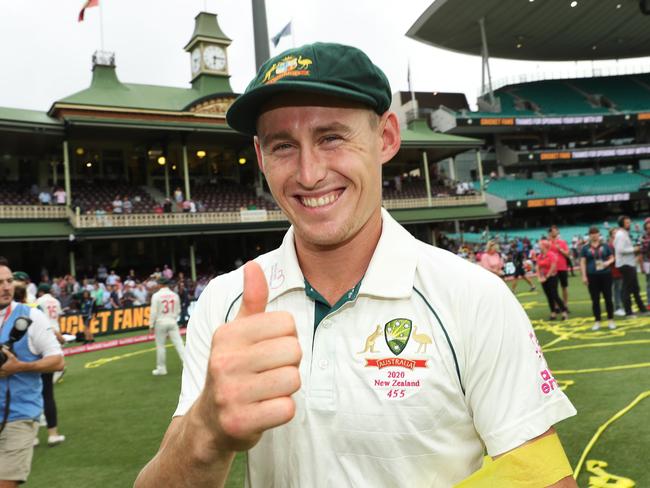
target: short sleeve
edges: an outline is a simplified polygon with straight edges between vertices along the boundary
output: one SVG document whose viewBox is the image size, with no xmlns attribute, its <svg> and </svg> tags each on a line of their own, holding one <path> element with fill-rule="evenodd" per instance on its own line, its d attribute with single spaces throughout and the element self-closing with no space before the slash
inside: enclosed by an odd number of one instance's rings
<svg viewBox="0 0 650 488">
<path fill-rule="evenodd" d="M 28 342 L 29 348 L 33 354 L 40 355 L 44 357 L 63 354 L 61 347 L 57 340 L 49 321 L 45 314 L 40 309 L 34 308 L 30 310 L 30 316 L 32 323 L 28 330 Z"/>
<path fill-rule="evenodd" d="M 515 297 L 503 282 L 495 277 L 483 277 L 481 290 L 470 304 L 463 307 L 470 315 L 465 317 L 466 324 L 474 324 L 467 332 L 465 386 L 468 405 L 473 415 L 475 427 L 486 446 L 489 454 L 494 456 L 512 449 L 545 432 L 554 424 L 575 414 L 576 410 L 566 396 L 560 389 L 547 364 L 527 315 Z"/>
</svg>

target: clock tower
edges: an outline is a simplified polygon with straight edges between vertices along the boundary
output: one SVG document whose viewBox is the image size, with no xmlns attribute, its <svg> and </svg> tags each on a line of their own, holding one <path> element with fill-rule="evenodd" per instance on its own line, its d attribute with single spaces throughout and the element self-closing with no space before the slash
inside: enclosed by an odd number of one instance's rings
<svg viewBox="0 0 650 488">
<path fill-rule="evenodd" d="M 192 79 L 192 88 L 203 94 L 232 92 L 229 80 L 230 79 L 227 54 L 227 47 L 231 44 L 231 40 L 223 32 L 219 26 L 217 19 L 217 15 L 201 11 L 195 18 L 195 27 L 191 39 L 184 48 L 190 55 Z"/>
</svg>

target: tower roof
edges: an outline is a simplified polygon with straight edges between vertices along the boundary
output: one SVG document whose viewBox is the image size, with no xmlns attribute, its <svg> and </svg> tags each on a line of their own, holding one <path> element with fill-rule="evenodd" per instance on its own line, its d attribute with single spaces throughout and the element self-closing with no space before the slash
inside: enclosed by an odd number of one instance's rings
<svg viewBox="0 0 650 488">
<path fill-rule="evenodd" d="M 189 51 L 198 42 L 202 40 L 215 41 L 215 40 L 230 44 L 232 40 L 224 34 L 219 25 L 216 14 L 205 12 L 200 12 L 195 18 L 195 28 L 190 40 L 184 49 Z"/>
</svg>

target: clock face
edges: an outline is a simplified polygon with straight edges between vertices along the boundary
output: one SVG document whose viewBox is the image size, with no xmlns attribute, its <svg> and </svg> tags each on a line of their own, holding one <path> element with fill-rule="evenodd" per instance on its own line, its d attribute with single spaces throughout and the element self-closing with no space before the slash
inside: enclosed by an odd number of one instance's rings
<svg viewBox="0 0 650 488">
<path fill-rule="evenodd" d="M 191 67 L 192 73 L 194 73 L 198 72 L 201 66 L 201 53 L 199 48 L 197 47 L 192 51 L 191 56 Z"/>
<path fill-rule="evenodd" d="M 218 46 L 209 46 L 204 48 L 203 55 L 203 61 L 207 68 L 212 70 L 221 71 L 225 69 L 226 65 L 226 54 L 224 49 Z"/>
</svg>

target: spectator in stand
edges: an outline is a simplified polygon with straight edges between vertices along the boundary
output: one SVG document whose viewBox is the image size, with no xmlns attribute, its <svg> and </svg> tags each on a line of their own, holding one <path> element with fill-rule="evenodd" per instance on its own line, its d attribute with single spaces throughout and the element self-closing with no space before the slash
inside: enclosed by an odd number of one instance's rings
<svg viewBox="0 0 650 488">
<path fill-rule="evenodd" d="M 128 196 L 124 196 L 122 203 L 123 212 L 127 214 L 131 214 L 133 210 L 133 205 L 131 201 L 129 200 Z"/>
<path fill-rule="evenodd" d="M 67 195 L 64 189 L 60 187 L 59 186 L 54 193 L 55 203 L 58 205 L 65 205 L 66 203 L 66 199 Z"/>
<path fill-rule="evenodd" d="M 94 299 L 96 308 L 103 308 L 104 304 L 104 297 L 105 291 L 102 287 L 99 282 L 95 282 L 93 291 L 91 293 L 91 297 Z"/>
<path fill-rule="evenodd" d="M 181 209 L 182 204 L 184 200 L 184 196 L 182 191 L 180 187 L 177 187 L 174 192 L 173 196 L 174 200 L 176 203 L 178 208 Z"/>
<path fill-rule="evenodd" d="M 47 424 L 48 434 L 48 446 L 53 446 L 61 443 L 65 441 L 65 436 L 58 433 L 58 421 L 57 408 L 54 396 L 54 373 L 41 373 L 43 388 L 42 394 L 44 406 L 43 409 Z M 39 308 L 44 312 L 48 319 L 50 326 L 58 341 L 61 345 L 65 344 L 65 340 L 61 334 L 58 321 L 62 311 L 59 301 L 50 294 L 51 288 L 49 284 L 45 283 L 40 283 L 37 289 L 37 303 Z"/>
<path fill-rule="evenodd" d="M 196 284 L 194 293 L 194 297 L 197 301 L 207 285 L 207 283 L 204 279 L 200 279 Z"/>
<path fill-rule="evenodd" d="M 116 195 L 112 203 L 112 213 L 115 214 L 122 214 L 123 212 L 123 202 L 120 197 L 120 195 Z"/>
<path fill-rule="evenodd" d="M 105 265 L 104 264 L 100 264 L 97 269 L 97 279 L 100 281 L 105 282 L 108 275 L 108 271 Z"/>
<path fill-rule="evenodd" d="M 173 276 L 173 272 L 171 268 L 166 264 L 163 266 L 162 277 L 168 280 L 171 280 Z"/>
<path fill-rule="evenodd" d="M 44 190 L 39 193 L 38 197 L 39 201 L 42 205 L 50 205 L 51 203 L 52 197 L 49 191 Z"/>
<path fill-rule="evenodd" d="M 558 287 L 557 269 L 559 257 L 555 252 L 551 251 L 551 244 L 548 240 L 544 239 L 540 242 L 540 253 L 537 257 L 537 275 L 546 296 L 551 314 L 550 315 L 550 320 L 557 320 L 557 312 L 561 312 L 563 320 L 568 320 L 568 311 L 564 303 L 558 294 L 557 285 Z"/>
<path fill-rule="evenodd" d="M 137 276 L 135 270 L 131 268 L 125 278 L 124 282 L 125 286 L 128 281 L 132 287 L 135 287 L 135 284 L 137 280 Z"/>
<path fill-rule="evenodd" d="M 646 300 L 650 303 L 650 217 L 645 219 L 644 224 L 644 234 L 641 240 L 641 262 L 642 270 L 645 276 L 646 282 Z M 647 309 L 650 309 L 650 305 L 647 305 Z"/>
<path fill-rule="evenodd" d="M 133 291 L 136 300 L 133 305 L 143 305 L 147 303 L 148 299 L 148 293 L 143 283 L 138 281 Z"/>
<path fill-rule="evenodd" d="M 168 198 L 166 198 L 163 204 L 163 213 L 171 213 L 172 211 L 172 203 L 170 199 Z"/>
<path fill-rule="evenodd" d="M 184 200 L 181 205 L 182 206 L 182 210 L 184 213 L 188 213 L 190 212 L 191 202 L 188 200 Z"/>
<path fill-rule="evenodd" d="M 631 318 L 636 318 L 632 310 L 631 296 L 633 296 L 637 306 L 641 315 L 646 315 L 648 312 L 640 296 L 636 265 L 637 261 L 636 256 L 639 254 L 640 248 L 633 245 L 629 234 L 631 223 L 631 219 L 627 216 L 623 215 L 618 220 L 619 228 L 615 235 L 614 241 L 615 259 L 615 265 L 622 275 L 623 283 L 622 298 L 626 317 Z"/>
<path fill-rule="evenodd" d="M 74 276 L 68 274 L 65 278 L 65 285 L 64 287 L 66 295 L 70 296 L 79 292 L 80 290 L 79 284 L 75 278 Z"/>
<path fill-rule="evenodd" d="M 179 273 L 179 278 L 176 291 L 180 299 L 181 312 L 179 318 L 179 326 L 185 326 L 189 319 L 188 308 L 189 310 L 190 300 L 189 291 L 186 286 L 184 281 L 180 277 L 181 273 Z"/>
<path fill-rule="evenodd" d="M 592 310 L 595 320 L 592 330 L 596 331 L 600 329 L 601 314 L 600 299 L 602 293 L 605 303 L 609 329 L 615 329 L 616 327 L 613 318 L 614 309 L 611 296 L 612 288 L 611 265 L 615 259 L 613 252 L 607 244 L 601 242 L 601 236 L 598 227 L 591 227 L 589 230 L 589 243 L 582 247 L 580 261 L 580 267 L 583 284 L 587 285 L 592 303 Z"/>
<path fill-rule="evenodd" d="M 499 252 L 499 245 L 496 241 L 490 240 L 487 244 L 485 253 L 481 256 L 480 265 L 498 276 L 502 277 L 504 276 L 503 265 L 504 265 L 503 260 Z"/>
<path fill-rule="evenodd" d="M 117 284 L 113 285 L 107 285 L 108 297 L 108 301 L 105 305 L 105 308 L 112 309 L 120 308 L 120 297 L 119 297 Z"/>
<path fill-rule="evenodd" d="M 135 295 L 133 292 L 133 287 L 130 285 L 125 283 L 124 287 L 124 291 L 121 298 L 121 307 L 131 307 L 135 305 L 136 299 Z"/>
<path fill-rule="evenodd" d="M 115 285 L 120 279 L 119 275 L 117 275 L 115 270 L 111 269 L 109 274 L 106 279 L 106 285 Z"/>
<path fill-rule="evenodd" d="M 197 206 L 193 200 L 190 200 L 189 203 L 189 212 L 192 213 L 197 213 Z"/>
<path fill-rule="evenodd" d="M 550 251 L 556 253 L 558 256 L 557 271 L 557 278 L 562 289 L 562 294 L 563 302 L 567 307 L 568 311 L 568 272 L 570 261 L 570 254 L 567 242 L 559 237 L 559 230 L 557 225 L 552 225 L 549 230 L 549 235 Z"/>
<path fill-rule="evenodd" d="M 93 333 L 91 327 L 92 318 L 95 311 L 95 302 L 88 290 L 83 290 L 82 296 L 79 309 L 82 317 L 84 328 L 84 344 L 92 343 L 95 342 Z"/>
</svg>

